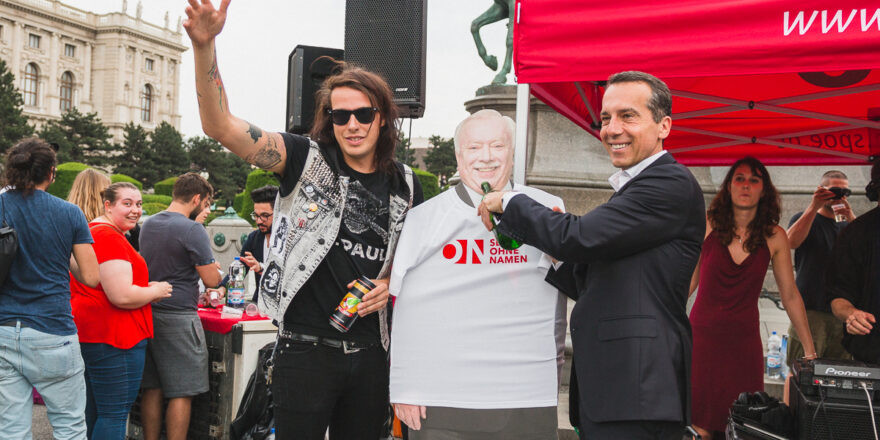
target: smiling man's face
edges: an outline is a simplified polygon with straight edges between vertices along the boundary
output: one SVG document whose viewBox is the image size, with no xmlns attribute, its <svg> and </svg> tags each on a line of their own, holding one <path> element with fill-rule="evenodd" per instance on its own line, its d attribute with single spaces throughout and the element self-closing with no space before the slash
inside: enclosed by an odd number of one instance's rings
<svg viewBox="0 0 880 440">
<path fill-rule="evenodd" d="M 513 154 L 512 141 L 506 129 L 506 122 L 499 117 L 488 116 L 471 119 L 467 121 L 460 131 L 460 144 L 456 154 L 459 176 L 464 184 L 478 193 L 482 193 L 481 182 L 489 182 L 493 189 L 499 190 L 505 187 L 509 179 L 513 165 Z"/>
<path fill-rule="evenodd" d="M 671 126 L 671 118 L 667 116 L 663 117 L 660 122 L 655 122 L 648 105 L 651 94 L 651 87 L 645 82 L 623 82 L 610 85 L 606 90 L 602 102 L 600 138 L 615 168 L 627 169 L 637 164 L 646 158 L 662 150 L 662 141 L 668 136 Z"/>
</svg>

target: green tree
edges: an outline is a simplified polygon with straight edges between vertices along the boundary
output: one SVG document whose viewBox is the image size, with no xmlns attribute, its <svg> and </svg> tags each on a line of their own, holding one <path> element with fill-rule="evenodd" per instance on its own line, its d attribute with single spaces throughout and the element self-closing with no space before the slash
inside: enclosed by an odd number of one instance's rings
<svg viewBox="0 0 880 440">
<path fill-rule="evenodd" d="M 395 149 L 395 159 L 399 162 L 403 163 L 412 167 L 415 167 L 415 157 L 413 149 L 411 147 L 411 142 L 410 138 L 405 138 L 402 132 L 398 131 L 398 142 Z"/>
<path fill-rule="evenodd" d="M 112 163 L 115 167 L 114 172 L 127 175 L 135 179 L 145 187 L 150 187 L 163 177 L 159 172 L 154 161 L 154 154 L 150 144 L 148 132 L 139 125 L 129 122 L 123 128 L 124 141 L 116 149 L 122 153 L 113 157 Z"/>
<path fill-rule="evenodd" d="M 188 156 L 184 147 L 184 142 L 181 133 L 166 121 L 162 121 L 150 135 L 150 145 L 152 152 L 152 163 L 156 170 L 160 179 L 169 177 L 178 176 L 190 170 L 190 165 Z"/>
<path fill-rule="evenodd" d="M 15 79 L 13 74 L 8 70 L 5 62 L 0 59 L 0 154 L 5 153 L 6 150 L 22 139 L 33 134 L 33 127 L 27 124 L 27 118 L 22 115 L 22 106 L 23 102 L 22 97 L 19 91 L 15 86 Z"/>
<path fill-rule="evenodd" d="M 194 171 L 204 171 L 208 173 L 208 180 L 214 188 L 215 192 L 214 196 L 215 200 L 224 200 L 227 206 L 231 203 L 236 194 L 244 189 L 248 175 L 251 171 L 250 165 L 237 156 L 229 152 L 216 141 L 210 138 L 202 136 L 198 136 L 187 139 L 187 149 L 191 166 Z"/>
<path fill-rule="evenodd" d="M 456 172 L 457 166 L 453 139 L 446 139 L 438 135 L 434 135 L 429 138 L 429 143 L 433 146 L 429 150 L 424 160 L 428 171 L 442 179 L 444 178 L 448 179 Z"/>
<path fill-rule="evenodd" d="M 109 142 L 111 136 L 96 113 L 83 114 L 75 107 L 62 114 L 61 119 L 48 122 L 39 132 L 38 136 L 50 143 L 55 143 L 59 145 L 58 162 L 79 162 L 98 167 L 103 167 L 113 162 L 111 155 L 115 147 Z"/>
</svg>

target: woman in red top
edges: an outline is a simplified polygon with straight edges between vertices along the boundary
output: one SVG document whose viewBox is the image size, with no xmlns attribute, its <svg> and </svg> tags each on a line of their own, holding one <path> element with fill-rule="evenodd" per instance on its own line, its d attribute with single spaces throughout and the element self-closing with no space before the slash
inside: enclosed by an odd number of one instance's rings
<svg viewBox="0 0 880 440">
<path fill-rule="evenodd" d="M 141 215 L 142 196 L 136 186 L 126 182 L 110 184 L 102 193 L 104 213 L 89 224 L 99 265 L 101 283 L 94 290 L 71 278 L 71 303 L 84 361 L 87 390 L 86 418 L 89 439 L 124 439 L 126 418 L 137 395 L 142 376 L 147 338 L 153 337 L 152 319 L 150 303 L 170 296 L 172 288 L 168 282 L 150 282 L 146 263 L 127 241 L 123 234 L 134 227 Z"/>
<path fill-rule="evenodd" d="M 785 230 L 779 226 L 780 206 L 778 194 L 764 165 L 753 157 L 746 157 L 736 162 L 729 170 L 707 213 L 707 228 L 700 259 L 692 278 L 690 293 L 699 285 L 699 292 L 690 314 L 693 337 L 692 364 L 692 423 L 704 439 L 722 438 L 729 409 L 740 393 L 763 390 L 764 367 L 758 308 L 758 300 L 769 263 L 773 262 L 773 271 L 785 309 L 804 346 L 807 357 L 816 357 L 802 299 L 795 283 L 790 248 Z"/>
</svg>

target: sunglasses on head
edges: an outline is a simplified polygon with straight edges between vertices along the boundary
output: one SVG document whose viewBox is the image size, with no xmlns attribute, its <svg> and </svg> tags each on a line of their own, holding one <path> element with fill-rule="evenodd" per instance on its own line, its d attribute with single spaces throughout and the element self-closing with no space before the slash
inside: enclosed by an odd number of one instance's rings
<svg viewBox="0 0 880 440">
<path fill-rule="evenodd" d="M 374 113 L 378 111 L 378 108 L 374 107 L 364 107 L 353 110 L 344 110 L 342 109 L 326 110 L 331 116 L 332 120 L 335 125 L 346 125 L 350 120 L 352 113 L 360 124 L 368 124 L 374 121 Z"/>
</svg>

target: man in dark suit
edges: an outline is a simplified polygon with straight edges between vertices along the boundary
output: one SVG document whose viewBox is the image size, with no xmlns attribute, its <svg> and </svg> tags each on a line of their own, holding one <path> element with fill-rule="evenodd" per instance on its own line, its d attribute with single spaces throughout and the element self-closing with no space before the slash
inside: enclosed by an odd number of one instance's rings
<svg viewBox="0 0 880 440">
<path fill-rule="evenodd" d="M 251 218 L 255 221 L 257 228 L 249 234 L 242 245 L 240 256 L 240 261 L 250 270 L 254 271 L 255 291 L 251 301 L 258 302 L 260 281 L 263 270 L 264 255 L 269 243 L 272 229 L 274 212 L 274 204 L 278 191 L 278 187 L 273 185 L 267 185 L 251 191 L 251 198 L 254 204 L 254 209 L 251 214 Z M 228 273 L 223 279 L 219 288 L 222 296 L 227 292 L 225 286 L 229 279 Z"/>
<path fill-rule="evenodd" d="M 488 212 L 500 213 L 499 231 L 558 258 L 565 263 L 549 274 L 547 280 L 577 301 L 570 320 L 578 394 L 581 437 L 588 439 L 681 439 L 690 417 L 689 396 L 691 333 L 686 310 L 688 285 L 700 254 L 705 228 L 705 209 L 702 191 L 692 174 L 662 149 L 671 127 L 671 96 L 668 88 L 660 79 L 641 72 L 623 72 L 610 76 L 602 103 L 600 136 L 614 166 L 621 169 L 608 180 L 616 191 L 609 201 L 583 216 L 555 212 L 519 193 L 490 193 L 480 205 L 480 213 L 489 229 Z"/>
</svg>

